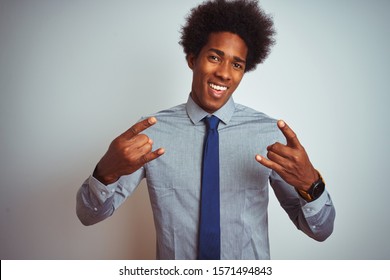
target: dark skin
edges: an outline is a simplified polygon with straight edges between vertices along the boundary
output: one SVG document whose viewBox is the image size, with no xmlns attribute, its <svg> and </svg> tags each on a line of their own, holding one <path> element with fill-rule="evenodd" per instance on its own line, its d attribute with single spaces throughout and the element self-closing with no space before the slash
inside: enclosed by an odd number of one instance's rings
<svg viewBox="0 0 390 280">
<path fill-rule="evenodd" d="M 245 67 L 245 60 L 247 56 L 247 47 L 244 41 L 238 35 L 226 32 L 214 33 L 210 35 L 207 44 L 203 47 L 198 56 L 190 55 L 187 58 L 188 65 L 193 72 L 192 86 L 191 91 L 191 96 L 195 103 L 207 112 L 212 113 L 220 109 L 229 99 L 239 85 L 244 75 Z"/>
<path fill-rule="evenodd" d="M 121 176 L 127 175 L 133 173 L 147 163 L 159 157 L 164 154 L 165 151 L 162 147 L 152 152 L 153 141 L 148 136 L 140 133 L 157 122 L 156 118 L 151 117 L 136 124 L 119 136 L 113 140 L 108 149 L 108 150 L 99 162 L 93 175 L 97 179 L 101 182 L 106 185 L 116 182 Z"/>
<path fill-rule="evenodd" d="M 260 155 L 256 155 L 256 160 L 261 164 L 273 170 L 288 183 L 293 186 L 298 190 L 307 191 L 314 182 L 319 179 L 319 175 L 311 163 L 307 154 L 304 148 L 299 141 L 294 131 L 283 121 L 279 120 L 277 124 L 279 128 L 284 135 L 287 141 L 286 145 L 277 142 L 267 147 L 267 155 L 268 159 Z"/>
<path fill-rule="evenodd" d="M 213 113 L 222 107 L 229 99 L 243 78 L 245 69 L 245 61 L 248 51 L 246 44 L 238 35 L 227 32 L 211 33 L 208 42 L 202 49 L 198 56 L 191 54 L 187 57 L 188 64 L 193 73 L 191 97 L 199 106 L 209 113 Z M 95 178 L 107 185 L 118 180 L 121 176 L 131 174 L 147 163 L 163 155 L 165 151 L 162 147 L 152 151 L 153 140 L 141 132 L 157 122 L 156 118 L 151 117 L 136 124 L 115 139 L 110 145 L 108 150 L 99 162 L 94 173 Z M 287 140 L 287 144 L 275 143 L 267 147 L 267 158 L 256 154 L 255 159 L 261 164 L 275 171 L 288 183 L 298 190 L 307 191 L 313 183 L 319 178 L 319 174 L 312 165 L 304 148 L 300 143 L 294 131 L 283 121 L 278 121 L 277 125 Z"/>
</svg>

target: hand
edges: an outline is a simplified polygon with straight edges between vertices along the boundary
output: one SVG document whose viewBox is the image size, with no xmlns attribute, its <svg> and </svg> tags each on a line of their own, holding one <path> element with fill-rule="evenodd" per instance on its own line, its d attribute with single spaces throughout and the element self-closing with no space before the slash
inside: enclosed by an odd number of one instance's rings
<svg viewBox="0 0 390 280">
<path fill-rule="evenodd" d="M 164 154 L 165 150 L 160 148 L 152 152 L 153 140 L 144 134 L 139 133 L 153 125 L 157 122 L 156 118 L 151 117 L 136 124 L 112 141 L 108 150 L 99 162 L 94 173 L 94 177 L 104 184 L 109 184 L 113 183 L 119 179 L 119 177 L 133 173 L 147 163 L 155 159 Z"/>
<path fill-rule="evenodd" d="M 300 143 L 294 131 L 283 121 L 279 120 L 277 124 L 284 135 L 287 141 L 286 145 L 277 142 L 267 147 L 268 152 L 267 155 L 268 159 L 260 155 L 256 155 L 256 160 L 263 165 L 275 171 L 285 181 L 299 190 L 307 191 L 314 182 L 319 179 L 319 175 L 312 165 L 304 148 Z"/>
</svg>

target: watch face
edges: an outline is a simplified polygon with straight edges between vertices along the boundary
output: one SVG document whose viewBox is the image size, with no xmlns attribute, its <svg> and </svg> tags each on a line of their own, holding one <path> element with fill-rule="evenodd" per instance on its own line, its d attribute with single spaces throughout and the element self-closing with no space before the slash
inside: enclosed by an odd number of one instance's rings
<svg viewBox="0 0 390 280">
<path fill-rule="evenodd" d="M 325 184 L 324 184 L 321 179 L 321 181 L 319 181 L 314 187 L 313 185 L 312 195 L 314 199 L 318 198 L 323 193 L 325 188 Z"/>
</svg>

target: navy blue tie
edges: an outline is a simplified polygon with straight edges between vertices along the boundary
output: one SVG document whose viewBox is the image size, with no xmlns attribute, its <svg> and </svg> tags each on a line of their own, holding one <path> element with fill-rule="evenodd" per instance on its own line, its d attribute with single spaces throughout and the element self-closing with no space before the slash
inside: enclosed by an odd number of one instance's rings
<svg viewBox="0 0 390 280">
<path fill-rule="evenodd" d="M 206 117 L 205 119 L 207 130 L 207 135 L 205 139 L 203 155 L 202 178 L 201 201 L 199 233 L 198 259 L 220 259 L 220 211 L 219 188 L 219 142 L 218 129 L 219 120 L 216 116 Z"/>
</svg>

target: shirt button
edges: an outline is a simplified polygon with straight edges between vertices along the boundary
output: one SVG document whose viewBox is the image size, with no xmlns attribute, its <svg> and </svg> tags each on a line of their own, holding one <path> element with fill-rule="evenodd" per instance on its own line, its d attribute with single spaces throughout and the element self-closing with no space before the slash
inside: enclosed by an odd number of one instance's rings
<svg viewBox="0 0 390 280">
<path fill-rule="evenodd" d="M 94 210 L 95 212 L 99 210 L 95 207 Z"/>
<path fill-rule="evenodd" d="M 113 189 L 110 191 L 113 193 L 116 191 Z"/>
<path fill-rule="evenodd" d="M 106 195 L 106 192 L 104 191 L 101 192 L 102 195 Z"/>
</svg>

